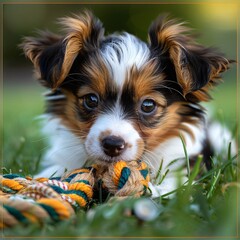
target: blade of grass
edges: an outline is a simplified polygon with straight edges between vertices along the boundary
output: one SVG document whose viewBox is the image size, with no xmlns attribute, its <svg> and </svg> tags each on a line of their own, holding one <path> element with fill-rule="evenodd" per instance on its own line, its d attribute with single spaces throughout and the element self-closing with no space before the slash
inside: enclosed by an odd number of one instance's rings
<svg viewBox="0 0 240 240">
<path fill-rule="evenodd" d="M 102 186 L 102 180 L 99 180 L 98 184 L 99 190 L 99 203 L 102 204 L 103 203 L 103 199 Z"/>
<path fill-rule="evenodd" d="M 184 185 L 182 186 L 177 188 L 169 192 L 162 195 L 161 194 L 161 198 L 163 198 L 167 197 L 172 194 L 176 193 L 176 192 L 186 188 L 186 186 Z"/>
<path fill-rule="evenodd" d="M 190 163 L 188 154 L 186 149 L 186 145 L 183 137 L 180 133 L 180 138 L 183 146 L 185 157 L 187 165 L 187 174 L 189 178 L 190 176 Z"/>
<path fill-rule="evenodd" d="M 230 141 L 228 148 L 228 160 L 232 159 L 231 158 L 231 143 Z"/>
<path fill-rule="evenodd" d="M 161 198 L 163 198 L 175 193 L 180 190 L 186 187 L 186 183 L 189 186 L 191 186 L 193 181 L 197 176 L 199 172 L 202 160 L 203 160 L 203 156 L 201 155 L 199 155 L 197 159 L 196 164 L 195 164 L 191 174 L 187 181 L 180 187 L 174 190 L 162 195 Z"/>
<path fill-rule="evenodd" d="M 195 181 L 195 183 L 199 183 L 203 181 L 205 179 L 210 176 L 212 176 L 212 174 L 220 170 L 223 171 L 224 171 L 224 169 L 233 163 L 234 159 L 236 159 L 236 156 L 231 159 L 232 160 L 227 161 L 222 165 L 218 167 L 216 167 L 210 170 L 202 177 Z"/>
<path fill-rule="evenodd" d="M 219 180 L 221 172 L 221 169 L 219 169 L 216 174 L 217 175 L 214 175 L 212 184 L 211 185 L 210 189 L 207 195 L 208 200 L 211 196 L 212 196 L 216 185 Z"/>
<path fill-rule="evenodd" d="M 230 141 L 228 148 L 228 161 L 232 159 L 231 154 L 231 145 L 232 147 L 231 143 L 232 144 Z M 232 177 L 233 180 L 234 178 L 234 174 L 233 167 L 234 166 L 230 165 L 229 169 L 231 177 Z"/>
<path fill-rule="evenodd" d="M 202 155 L 198 155 L 197 160 L 192 170 L 189 178 L 188 185 L 192 185 L 192 184 L 194 180 L 198 175 L 200 170 L 201 163 L 203 159 L 203 156 Z"/>
<path fill-rule="evenodd" d="M 42 154 L 39 154 L 36 161 L 35 166 L 34 173 L 35 171 L 35 173 L 39 171 L 40 167 L 41 160 L 42 158 Z"/>
<path fill-rule="evenodd" d="M 162 160 L 159 167 L 155 180 L 155 183 L 158 184 L 159 184 L 159 183 L 161 179 L 161 174 L 160 174 L 162 169 L 163 163 L 163 158 Z"/>
<path fill-rule="evenodd" d="M 22 137 L 20 138 L 20 142 L 19 146 L 16 151 L 12 158 L 12 164 L 14 165 L 16 164 L 19 168 L 18 158 L 19 156 L 22 152 L 25 146 L 26 141 L 25 138 Z"/>
<path fill-rule="evenodd" d="M 1 169 L 2 172 L 1 173 L 2 175 L 7 174 L 11 174 L 11 169 L 8 170 L 7 168 L 3 167 Z"/>
<path fill-rule="evenodd" d="M 53 175 L 52 173 L 49 178 L 53 178 L 54 176 L 57 172 L 56 170 L 54 173 L 53 171 Z"/>
<path fill-rule="evenodd" d="M 163 176 L 160 180 L 158 184 L 160 185 L 162 183 L 169 171 L 169 169 L 167 169 Z"/>
<path fill-rule="evenodd" d="M 236 122 L 234 126 L 232 129 L 231 134 L 233 138 L 234 136 L 234 139 L 237 139 L 238 137 L 238 125 Z"/>
</svg>

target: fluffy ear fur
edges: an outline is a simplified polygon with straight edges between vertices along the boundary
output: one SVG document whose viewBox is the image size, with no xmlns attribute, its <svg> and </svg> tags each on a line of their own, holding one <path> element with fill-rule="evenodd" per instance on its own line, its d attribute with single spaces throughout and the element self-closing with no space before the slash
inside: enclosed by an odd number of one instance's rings
<svg viewBox="0 0 240 240">
<path fill-rule="evenodd" d="M 74 61 L 80 52 L 85 51 L 91 51 L 91 49 L 98 47 L 99 39 L 103 36 L 104 30 L 100 21 L 93 16 L 91 12 L 86 11 L 81 15 L 75 15 L 72 17 L 61 18 L 60 23 L 66 33 L 65 37 L 58 36 L 49 32 L 40 32 L 39 37 L 25 37 L 21 46 L 26 56 L 32 61 L 42 83 L 46 86 L 54 89 L 58 88 L 67 76 Z"/>
<path fill-rule="evenodd" d="M 167 15 L 164 15 L 155 20 L 151 25 L 149 29 L 149 33 L 150 49 L 159 59 L 161 65 L 172 78 L 173 74 L 171 73 L 172 67 L 175 68 L 175 78 L 180 86 L 183 94 L 186 99 L 194 101 L 208 101 L 210 97 L 208 93 L 209 88 L 216 84 L 220 81 L 220 73 L 227 70 L 231 61 L 227 59 L 222 55 L 218 53 L 212 48 L 206 48 L 201 45 L 196 43 L 193 36 L 190 35 L 191 29 L 187 27 L 182 23 L 179 23 L 175 20 L 169 20 Z M 168 80 L 174 80 L 173 78 Z"/>
</svg>

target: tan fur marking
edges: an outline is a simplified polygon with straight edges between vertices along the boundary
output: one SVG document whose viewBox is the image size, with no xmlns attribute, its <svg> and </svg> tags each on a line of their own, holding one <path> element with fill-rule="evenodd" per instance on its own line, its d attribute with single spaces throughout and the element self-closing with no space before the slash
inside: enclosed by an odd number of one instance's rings
<svg viewBox="0 0 240 240">
<path fill-rule="evenodd" d="M 152 128 L 152 129 L 141 126 L 139 130 L 142 134 L 142 136 L 145 140 L 145 146 L 147 150 L 151 151 L 158 146 L 163 142 L 172 137 L 179 137 L 179 136 L 181 132 L 185 132 L 189 134 L 192 138 L 194 142 L 194 136 L 191 130 L 188 126 L 184 125 L 184 123 L 191 123 L 196 124 L 198 120 L 195 120 L 189 117 L 184 116 L 180 116 L 177 112 L 182 111 L 180 112 L 184 112 L 184 106 L 180 103 L 175 103 L 173 104 L 167 108 L 167 111 L 164 117 L 156 128 Z"/>
<path fill-rule="evenodd" d="M 106 92 L 106 88 L 110 86 L 110 78 L 109 73 L 107 68 L 103 62 L 100 58 L 94 58 L 89 65 L 85 67 L 85 73 L 87 77 L 91 80 L 91 84 L 90 87 L 102 97 L 104 96 Z"/>
<path fill-rule="evenodd" d="M 79 98 L 80 98 L 86 95 L 91 93 L 95 93 L 95 91 L 89 86 L 83 86 L 78 90 L 77 95 Z"/>
<path fill-rule="evenodd" d="M 157 62 L 151 61 L 144 66 L 138 70 L 134 65 L 130 71 L 128 77 L 124 85 L 128 85 L 133 86 L 135 92 L 135 96 L 132 97 L 134 97 L 136 102 L 144 96 L 148 95 L 153 93 L 154 88 L 159 87 L 164 78 L 164 76 L 163 75 L 155 74 L 156 72 L 157 66 L 156 68 L 156 63 Z"/>
<path fill-rule="evenodd" d="M 192 81 L 191 83 L 192 78 L 189 71 L 188 66 L 183 66 L 181 63 L 181 53 L 182 51 L 180 47 L 178 46 L 172 46 L 169 51 L 171 59 L 172 59 L 174 64 L 178 82 L 182 87 L 183 91 L 183 95 L 186 96 L 186 94 L 190 92 L 192 87 L 191 86 Z"/>
<path fill-rule="evenodd" d="M 111 135 L 112 131 L 108 129 L 102 132 L 101 133 L 99 136 L 99 140 L 100 142 L 106 137 Z"/>
<path fill-rule="evenodd" d="M 189 33 L 191 30 L 191 29 L 185 26 L 184 23 L 185 22 L 179 23 L 177 23 L 177 21 L 173 19 L 172 20 L 168 20 L 168 19 L 166 16 L 162 21 L 159 29 L 158 30 L 157 36 L 159 42 L 165 43 L 165 49 L 164 47 L 165 52 L 167 50 L 174 45 L 178 46 L 183 47 L 183 43 L 191 43 L 192 41 L 192 39 Z"/>
<path fill-rule="evenodd" d="M 76 115 L 77 114 L 75 109 L 76 105 L 75 106 L 76 98 L 72 93 L 68 91 L 64 91 L 64 93 L 67 99 L 64 106 L 64 104 L 61 105 L 62 109 L 61 114 L 58 115 L 64 125 L 73 133 L 81 139 L 86 139 L 88 133 L 94 121 L 94 119 L 88 122 L 85 122 L 79 121 Z"/>
<path fill-rule="evenodd" d="M 54 88 L 55 88 L 61 84 L 66 77 L 73 63 L 79 52 L 83 47 L 84 42 L 85 43 L 91 32 L 92 22 L 93 21 L 92 17 L 89 13 L 85 13 L 85 15 L 83 16 L 79 16 L 75 15 L 75 18 L 70 17 L 62 18 L 60 21 L 64 28 L 67 33 L 67 35 L 64 40 L 65 43 L 66 41 L 66 49 L 61 71 L 59 76 L 55 76 L 55 83 Z"/>
</svg>

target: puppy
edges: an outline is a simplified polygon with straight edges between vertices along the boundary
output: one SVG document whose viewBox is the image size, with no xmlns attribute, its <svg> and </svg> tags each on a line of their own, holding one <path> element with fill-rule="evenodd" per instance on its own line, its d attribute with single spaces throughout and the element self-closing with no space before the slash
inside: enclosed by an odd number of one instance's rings
<svg viewBox="0 0 240 240">
<path fill-rule="evenodd" d="M 43 170 L 38 176 L 48 177 L 52 175 L 59 176 L 66 170 L 82 167 L 86 162 L 97 161 L 104 164 L 120 160 L 128 161 L 135 160 L 145 161 L 150 167 L 153 179 L 161 165 L 162 173 L 169 172 L 160 186 L 151 185 L 153 195 L 158 196 L 174 189 L 175 185 L 175 178 L 174 171 L 186 166 L 183 142 L 191 159 L 202 153 L 207 169 L 211 168 L 211 156 L 213 156 L 214 144 L 220 136 L 218 150 L 227 145 L 232 140 L 229 132 L 215 124 L 211 128 L 205 119 L 205 113 L 199 102 L 205 102 L 211 99 L 209 91 L 220 82 L 220 74 L 228 69 L 231 61 L 213 49 L 205 47 L 197 43 L 191 34 L 191 30 L 182 23 L 164 16 L 159 17 L 149 26 L 148 44 L 128 33 L 114 34 L 105 37 L 102 23 L 90 12 L 86 12 L 59 20 L 66 35 L 61 36 L 48 32 L 40 32 L 39 37 L 26 37 L 22 44 L 25 55 L 33 62 L 38 80 L 51 91 L 46 96 L 47 105 L 43 130 L 50 136 L 51 147 L 47 153 L 43 162 Z"/>
</svg>

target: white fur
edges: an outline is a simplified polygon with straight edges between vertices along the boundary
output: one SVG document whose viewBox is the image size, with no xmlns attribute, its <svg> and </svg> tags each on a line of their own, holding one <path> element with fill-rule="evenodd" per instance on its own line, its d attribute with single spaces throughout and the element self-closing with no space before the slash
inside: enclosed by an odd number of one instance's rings
<svg viewBox="0 0 240 240">
<path fill-rule="evenodd" d="M 185 156 L 182 144 L 180 138 L 174 138 L 167 141 L 162 144 L 154 151 L 154 155 L 159 157 L 159 159 L 164 159 L 163 163 L 163 167 L 162 174 L 164 174 L 169 168 L 169 172 L 160 185 L 155 185 L 151 183 L 149 185 L 152 192 L 152 197 L 156 198 L 162 195 L 170 192 L 176 189 L 179 185 L 177 175 L 180 174 L 182 175 L 182 183 L 186 182 L 187 178 L 186 169 L 182 170 L 179 172 L 175 171 L 185 164 Z M 210 144 L 214 149 L 215 154 L 226 154 L 228 150 L 228 145 L 231 141 L 231 152 L 232 156 L 236 155 L 237 153 L 236 143 L 228 129 L 217 122 L 208 125 L 207 133 Z M 191 137 L 187 134 L 183 132 L 181 134 L 185 137 L 186 141 L 186 149 L 189 156 L 193 155 L 193 156 L 201 152 L 202 147 L 202 143 L 206 137 L 206 133 L 204 125 L 195 126 L 187 124 L 188 127 L 190 127 L 194 135 L 195 141 L 192 141 Z M 160 162 L 156 160 L 152 162 L 155 164 L 154 168 L 158 170 Z M 169 166 L 172 160 L 180 158 L 177 162 Z M 154 178 L 155 173 L 154 171 L 153 176 Z"/>
<path fill-rule="evenodd" d="M 218 154 L 224 154 L 228 153 L 228 148 L 230 142 L 231 144 L 231 155 L 233 156 L 237 154 L 237 146 L 235 141 L 232 136 L 232 135 L 228 129 L 224 126 L 218 122 L 208 123 L 208 136 L 210 143 L 213 148 L 215 153 Z"/>
<path fill-rule="evenodd" d="M 165 194 L 172 192 L 187 181 L 187 177 L 182 175 L 181 175 L 180 179 L 178 176 L 180 175 L 176 173 L 175 175 L 171 174 L 171 176 L 166 176 L 159 186 L 150 182 L 149 185 L 152 195 L 150 196 L 153 198 L 157 198 Z M 169 196 L 170 199 L 173 195 L 171 194 Z M 180 180 L 182 182 L 177 182 Z M 180 174 L 182 174 L 181 172 Z"/>
<path fill-rule="evenodd" d="M 43 115 L 43 124 L 44 126 L 42 132 L 48 136 L 48 143 L 50 146 L 44 157 L 42 164 L 43 171 L 36 175 L 35 177 L 49 177 L 53 175 L 56 176 L 61 176 L 66 170 L 70 170 L 81 167 L 83 166 L 87 159 L 87 154 L 85 150 L 83 141 L 72 133 L 61 123 L 59 119 L 51 117 L 51 115 Z"/>
<path fill-rule="evenodd" d="M 163 172 L 167 170 L 168 168 L 171 170 L 176 170 L 180 168 L 184 163 L 185 156 L 183 144 L 180 138 L 180 134 L 184 137 L 186 149 L 189 156 L 198 154 L 201 151 L 202 147 L 202 142 L 203 142 L 205 138 L 205 134 L 204 125 L 200 124 L 197 126 L 186 124 L 191 130 L 194 136 L 195 140 L 194 142 L 190 135 L 183 131 L 179 133 L 179 137 L 175 137 L 168 140 L 160 144 L 153 152 L 154 156 L 157 156 L 157 160 L 151 162 L 151 166 L 153 170 L 153 176 L 155 175 L 158 170 L 160 166 L 161 160 L 162 159 L 164 160 L 162 166 Z M 180 159 L 179 160 L 172 164 L 170 163 L 175 160 L 178 159 Z"/>
<path fill-rule="evenodd" d="M 125 79 L 126 79 L 126 75 L 128 71 L 132 66 L 136 66 L 138 69 L 146 63 L 149 59 L 150 51 L 146 44 L 144 42 L 140 42 L 136 37 L 130 34 L 126 33 L 124 35 L 118 36 L 118 41 L 110 43 L 102 50 L 103 58 L 112 76 L 111 76 L 118 86 L 122 86 Z M 117 52 L 120 54 L 120 61 L 119 63 Z"/>
<path fill-rule="evenodd" d="M 169 171 L 163 181 L 160 185 L 150 184 L 150 188 L 152 192 L 152 197 L 155 198 L 172 191 L 176 189 L 179 185 L 177 176 L 181 173 L 181 179 L 184 183 L 187 179 L 187 173 L 186 168 L 182 168 L 186 163 L 184 149 L 183 144 L 180 137 L 176 137 L 168 140 L 163 143 L 156 148 L 153 152 L 153 156 L 157 156 L 157 159 L 152 159 L 151 164 L 147 161 L 153 171 L 152 174 L 152 178 L 154 179 L 159 168 L 162 160 L 163 160 L 162 169 L 160 174 L 163 176 L 168 169 Z M 183 131 L 178 133 L 184 137 L 185 141 L 185 145 L 187 152 L 189 156 L 198 154 L 202 149 L 202 143 L 206 137 L 205 134 L 204 124 L 199 122 L 198 126 L 186 124 L 191 130 L 194 136 L 195 140 L 194 142 L 190 135 Z M 172 162 L 177 159 L 179 159 L 173 163 Z"/>
</svg>

